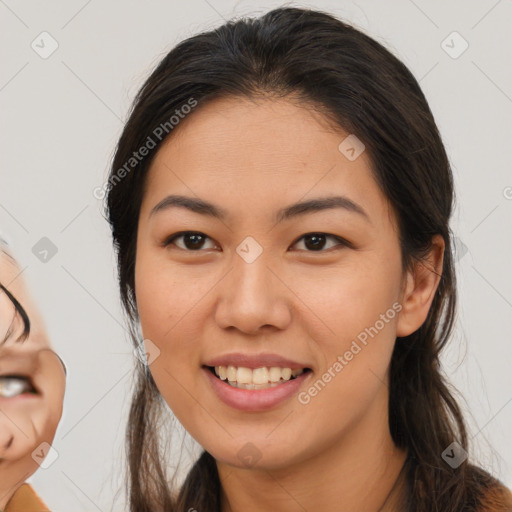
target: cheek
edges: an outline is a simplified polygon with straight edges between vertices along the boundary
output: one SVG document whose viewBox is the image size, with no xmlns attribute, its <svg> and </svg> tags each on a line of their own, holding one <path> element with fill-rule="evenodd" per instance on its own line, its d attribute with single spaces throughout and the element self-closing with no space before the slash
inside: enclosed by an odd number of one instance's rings
<svg viewBox="0 0 512 512">
<path fill-rule="evenodd" d="M 200 307 L 199 299 L 207 292 L 203 290 L 202 282 L 192 285 L 189 276 L 169 264 L 162 264 L 155 260 L 151 261 L 140 258 L 136 268 L 135 279 L 137 305 L 143 337 L 156 346 L 156 350 L 146 347 L 150 354 L 154 350 L 149 368 L 161 395 L 179 418 L 182 409 L 190 406 L 190 393 L 194 394 L 197 376 L 191 370 L 199 368 L 200 364 L 196 340 L 202 339 L 202 325 L 198 318 Z"/>
<path fill-rule="evenodd" d="M 141 267 L 136 276 L 136 294 L 137 306 L 143 335 L 158 345 L 162 344 L 164 349 L 168 343 L 175 343 L 177 336 L 183 337 L 183 330 L 191 323 L 191 319 L 200 309 L 199 299 L 206 293 L 203 289 L 202 283 L 192 281 L 177 269 L 169 268 L 158 271 L 155 266 L 150 272 Z"/>
<path fill-rule="evenodd" d="M 0 450 L 0 458 L 6 458 L 7 460 L 14 461 L 27 456 L 38 444 L 39 437 L 36 425 L 40 411 L 33 403 L 29 405 L 21 405 L 18 403 L 16 407 L 7 409 L 5 413 L 9 419 L 8 421 L 0 420 L 0 440 L 2 443 Z"/>
<path fill-rule="evenodd" d="M 315 380 L 318 384 L 306 391 L 301 403 L 316 401 L 315 409 L 329 411 L 336 425 L 347 420 L 346 409 L 333 408 L 333 404 L 349 404 L 353 413 L 357 415 L 356 408 L 362 413 L 386 382 L 388 368 L 396 338 L 396 322 L 401 306 L 398 302 L 400 270 L 398 264 L 394 266 L 371 261 L 367 264 L 354 265 L 344 269 L 337 269 L 320 281 L 303 274 L 296 282 L 298 295 L 308 306 L 308 311 L 304 310 L 304 318 L 309 318 L 309 335 L 315 345 L 314 351 L 321 354 L 320 368 Z"/>
<path fill-rule="evenodd" d="M 168 330 L 172 324 L 173 317 L 177 312 L 179 305 L 177 298 L 181 292 L 179 284 L 175 283 L 170 273 L 161 262 L 148 251 L 142 249 L 137 252 L 135 271 L 135 285 L 137 308 L 144 338 L 148 338 L 155 342 Z"/>
<path fill-rule="evenodd" d="M 193 338 L 202 340 L 201 329 L 205 321 L 207 299 L 214 293 L 216 284 L 221 280 L 223 270 L 218 265 L 182 263 L 173 261 L 164 250 L 156 249 L 141 244 L 137 253 L 135 272 L 135 286 L 137 306 L 143 335 L 158 345 L 162 343 L 164 350 L 168 343 L 172 345 L 181 340 L 189 342 Z"/>
<path fill-rule="evenodd" d="M 398 266 L 386 265 L 372 257 L 357 264 L 337 267 L 323 272 L 320 278 L 318 271 L 303 272 L 299 275 L 289 276 L 289 280 L 294 283 L 294 291 L 310 312 L 304 311 L 304 318 L 308 317 L 312 319 L 311 325 L 318 325 L 317 339 L 333 342 L 334 346 L 345 343 L 376 323 L 393 305 L 399 296 L 399 286 L 400 272 Z M 393 309 L 389 316 L 391 321 L 396 316 Z M 386 322 L 386 328 L 392 322 Z"/>
<path fill-rule="evenodd" d="M 315 344 L 316 353 L 321 353 L 321 366 L 314 378 L 297 398 L 301 412 L 316 419 L 310 426 L 310 435 L 320 439 L 327 447 L 340 432 L 350 430 L 372 408 L 372 404 L 380 403 L 380 415 L 384 416 L 387 412 L 386 399 L 388 370 L 396 337 L 397 304 L 389 288 L 378 288 L 370 281 L 346 280 L 342 289 L 334 285 L 326 294 L 326 299 L 319 315 L 323 322 L 319 323 L 317 332 L 310 332 Z M 323 323 L 328 324 L 328 330 Z"/>
</svg>

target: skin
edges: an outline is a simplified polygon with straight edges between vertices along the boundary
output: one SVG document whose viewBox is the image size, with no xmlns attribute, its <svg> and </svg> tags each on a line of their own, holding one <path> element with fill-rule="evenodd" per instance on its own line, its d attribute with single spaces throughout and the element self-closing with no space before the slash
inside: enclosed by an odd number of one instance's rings
<svg viewBox="0 0 512 512">
<path fill-rule="evenodd" d="M 428 260 L 403 274 L 395 213 L 372 176 L 371 162 L 366 152 L 351 162 L 337 148 L 347 134 L 310 108 L 290 100 L 224 98 L 202 105 L 187 117 L 159 150 L 149 170 L 138 225 L 135 275 L 136 297 L 143 335 L 158 348 L 149 369 L 162 395 L 188 432 L 216 459 L 222 486 L 222 511 L 262 510 L 287 511 L 311 510 L 376 511 L 384 504 L 407 455 L 393 445 L 388 426 L 388 373 L 395 337 L 409 335 L 420 327 L 427 316 L 441 274 L 444 245 L 442 238 L 436 235 Z M 305 406 L 294 396 L 271 409 L 260 412 L 242 412 L 221 402 L 200 368 L 209 358 L 233 352 L 276 353 L 307 365 L 313 371 L 299 391 L 305 391 L 346 351 L 360 332 L 372 325 L 396 302 L 402 310 Z M 274 212 L 297 201 L 337 194 L 346 196 L 363 208 L 370 219 L 341 208 L 308 213 L 275 225 Z M 229 212 L 229 217 L 222 221 L 175 206 L 150 216 L 151 209 L 169 194 L 180 194 L 209 201 Z M 263 253 L 250 265 L 236 253 L 236 247 L 249 235 L 263 247 Z M 187 248 L 183 236 L 165 247 L 167 237 L 185 229 L 209 236 L 199 249 Z M 315 251 L 301 236 L 313 232 L 339 236 L 353 243 L 353 247 L 340 245 L 336 239 L 327 238 L 323 249 Z M 250 468 L 237 455 L 247 442 L 252 442 L 261 458 Z M 395 493 L 382 510 L 394 510 Z"/>
<path fill-rule="evenodd" d="M 23 330 L 23 322 L 12 302 L 4 292 L 0 291 L 0 375 L 20 375 L 29 376 L 40 395 L 22 395 L 11 398 L 0 397 L 0 509 L 3 510 L 9 500 L 30 475 L 38 469 L 42 458 L 37 459 L 37 454 L 42 454 L 40 446 L 42 442 L 52 443 L 62 412 L 65 384 L 65 369 L 60 359 L 52 348 L 41 315 L 28 290 L 19 267 L 11 255 L 4 250 L 0 250 L 0 281 L 20 303 L 30 319 L 30 335 L 25 341 L 17 341 Z M 10 331 L 10 336 L 2 343 L 4 337 Z M 36 459 L 31 456 L 35 449 Z"/>
</svg>

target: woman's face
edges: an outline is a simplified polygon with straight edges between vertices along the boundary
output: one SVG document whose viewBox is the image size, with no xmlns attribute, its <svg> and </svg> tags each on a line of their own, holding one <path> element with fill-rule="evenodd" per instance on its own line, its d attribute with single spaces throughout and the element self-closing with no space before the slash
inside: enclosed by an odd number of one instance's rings
<svg viewBox="0 0 512 512">
<path fill-rule="evenodd" d="M 371 175 L 369 156 L 350 138 L 343 142 L 349 134 L 329 127 L 321 116 L 285 100 L 248 101 L 228 97 L 198 107 L 159 150 L 149 171 L 138 224 L 135 282 L 137 304 L 151 372 L 161 394 L 188 432 L 219 461 L 238 466 L 277 467 L 299 462 L 343 442 L 348 433 L 387 424 L 387 372 L 396 336 L 409 334 L 399 320 L 402 278 L 400 248 L 394 213 Z M 339 197 L 330 207 L 290 206 Z M 257 389 L 240 389 L 235 382 L 256 384 Z M 212 374 L 216 365 L 221 377 L 234 381 L 233 385 Z M 187 203 L 203 202 L 213 206 L 185 207 Z M 185 196 L 179 205 L 168 196 Z M 182 231 L 194 232 L 186 236 L 171 237 Z"/>
<path fill-rule="evenodd" d="M 0 249 L 0 282 L 14 297 L 21 305 L 30 320 L 30 333 L 27 339 L 21 342 L 20 337 L 24 329 L 24 322 L 11 299 L 2 289 L 0 293 L 0 483 L 0 498 L 4 498 L 10 487 L 15 486 L 23 481 L 38 468 L 47 454 L 61 416 L 65 383 L 65 371 L 61 361 L 52 349 L 39 311 L 30 295 L 23 279 L 22 271 L 9 254 Z"/>
</svg>

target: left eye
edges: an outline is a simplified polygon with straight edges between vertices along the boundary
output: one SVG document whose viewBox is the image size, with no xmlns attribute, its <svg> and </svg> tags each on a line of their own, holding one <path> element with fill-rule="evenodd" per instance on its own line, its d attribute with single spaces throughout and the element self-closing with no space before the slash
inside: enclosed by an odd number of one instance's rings
<svg viewBox="0 0 512 512">
<path fill-rule="evenodd" d="M 297 245 L 299 242 L 304 241 L 307 252 L 326 252 L 323 250 L 338 246 L 351 246 L 348 242 L 337 236 L 324 233 L 308 233 L 299 238 L 293 245 Z M 166 239 L 163 245 L 166 247 L 173 244 L 174 245 L 181 249 L 194 252 L 204 248 L 204 244 L 206 240 L 211 240 L 208 236 L 198 232 L 181 232 L 183 233 L 178 233 Z M 329 247 L 325 247 L 327 239 L 337 242 Z M 182 245 L 175 243 L 175 240 L 183 239 L 184 243 Z M 215 248 L 215 244 L 214 246 L 209 248 Z"/>
<path fill-rule="evenodd" d="M 330 239 L 338 242 L 326 248 L 329 249 L 338 246 L 348 246 L 349 244 L 343 239 L 334 235 L 331 235 L 323 233 L 309 233 L 304 235 L 296 241 L 294 245 L 299 243 L 300 241 L 304 240 L 304 246 L 313 250 L 308 250 L 308 252 L 326 252 L 322 250 L 325 249 L 326 240 Z"/>
</svg>

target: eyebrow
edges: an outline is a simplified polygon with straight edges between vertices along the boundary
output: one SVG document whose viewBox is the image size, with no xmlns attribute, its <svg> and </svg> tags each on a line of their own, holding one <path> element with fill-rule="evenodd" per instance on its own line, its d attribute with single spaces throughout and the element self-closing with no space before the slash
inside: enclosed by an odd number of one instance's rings
<svg viewBox="0 0 512 512">
<path fill-rule="evenodd" d="M 332 196 L 328 197 L 316 198 L 290 205 L 278 211 L 275 215 L 274 222 L 279 223 L 294 217 L 308 213 L 312 213 L 328 209 L 341 208 L 353 213 L 357 213 L 371 223 L 370 217 L 364 209 L 346 196 Z M 198 198 L 194 198 L 180 195 L 169 195 L 154 206 L 150 212 L 149 217 L 173 207 L 177 207 L 184 208 L 199 214 L 216 218 L 220 220 L 226 220 L 229 216 L 228 211 L 211 203 Z"/>
</svg>

